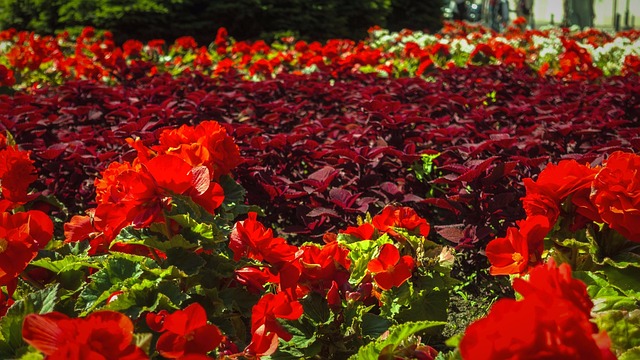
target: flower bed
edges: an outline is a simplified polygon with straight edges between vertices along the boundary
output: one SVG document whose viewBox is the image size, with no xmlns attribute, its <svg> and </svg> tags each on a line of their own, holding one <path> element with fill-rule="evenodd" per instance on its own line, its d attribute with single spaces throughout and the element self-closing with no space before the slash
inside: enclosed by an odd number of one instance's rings
<svg viewBox="0 0 640 360">
<path fill-rule="evenodd" d="M 219 29 L 215 40 L 206 46 L 196 43 L 192 37 L 179 38 L 172 44 L 167 44 L 162 40 L 152 40 L 145 44 L 132 39 L 117 47 L 109 32 L 99 34 L 92 28 L 85 28 L 81 35 L 73 40 L 66 32 L 55 36 L 43 36 L 11 29 L 0 32 L 0 46 L 6 52 L 0 58 L 0 86 L 12 86 L 19 89 L 36 88 L 47 83 L 60 84 L 72 79 L 90 79 L 110 83 L 122 83 L 159 73 L 177 74 L 199 72 L 215 78 L 235 73 L 251 80 L 260 80 L 284 73 L 305 74 L 317 72 L 328 73 L 336 77 L 352 73 L 375 73 L 383 77 L 429 76 L 434 69 L 503 64 L 516 68 L 531 68 L 541 75 L 565 79 L 593 79 L 602 76 L 621 75 L 640 72 L 640 32 L 631 30 L 613 35 L 598 30 L 576 31 L 553 29 L 523 31 L 514 26 L 502 35 L 481 27 L 459 24 L 447 24 L 441 33 L 433 35 L 405 30 L 395 34 L 374 26 L 367 39 L 357 42 L 350 40 L 331 39 L 325 43 L 298 41 L 293 38 L 283 38 L 270 44 L 261 41 L 236 41 L 228 36 L 224 28 Z"/>
<path fill-rule="evenodd" d="M 13 65 L 19 80 L 7 95 L 0 95 L 0 121 L 8 136 L 0 138 L 0 315 L 0 355 L 9 358 L 91 358 L 99 354 L 109 359 L 306 358 L 507 359 L 516 353 L 561 358 L 631 359 L 638 354 L 640 285 L 637 210 L 640 93 L 638 73 L 629 65 L 602 67 L 585 44 L 601 48 L 638 40 L 634 31 L 615 38 L 596 32 L 507 33 L 504 38 L 477 28 L 451 27 L 438 37 L 408 32 L 392 35 L 375 28 L 365 43 L 332 42 L 318 46 L 287 41 L 272 46 L 234 42 L 221 33 L 208 51 L 183 38 L 168 50 L 157 44 L 128 43 L 121 50 L 87 30 L 76 44 L 82 51 L 42 60 L 30 72 Z M 502 288 L 491 296 L 517 291 L 518 299 L 501 299 L 464 324 L 447 324 L 458 304 L 450 299 L 470 295 L 469 283 L 479 279 Z M 527 47 L 539 37 L 560 39 L 559 62 L 539 62 L 539 49 Z M 72 42 L 34 38 L 24 40 L 44 54 L 56 54 L 55 45 L 73 49 Z M 634 50 L 623 45 L 614 62 L 633 60 Z M 319 50 L 323 57 L 312 66 L 300 60 Z M 465 50 L 462 38 L 475 41 L 476 55 Z M 511 275 L 514 285 L 489 278 L 493 275 Z M 70 61 L 64 80 L 56 69 L 63 61 Z M 61 86 L 30 86 L 36 78 Z M 292 58 L 275 66 L 270 62 L 284 54 Z M 0 61 L 30 53 L 23 48 Z M 6 41 L 27 35 L 3 33 Z M 76 68 L 83 60 L 95 67 Z M 242 45 L 252 48 L 241 59 Z M 390 63 L 389 77 L 379 76 Z M 227 70 L 215 72 L 226 61 Z M 103 50 L 104 59 L 92 57 Z"/>
</svg>

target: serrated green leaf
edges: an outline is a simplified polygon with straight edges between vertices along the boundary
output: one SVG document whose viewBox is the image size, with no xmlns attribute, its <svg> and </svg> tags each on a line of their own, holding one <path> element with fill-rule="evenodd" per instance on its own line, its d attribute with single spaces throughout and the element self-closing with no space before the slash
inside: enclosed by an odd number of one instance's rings
<svg viewBox="0 0 640 360">
<path fill-rule="evenodd" d="M 220 291 L 218 295 L 223 302 L 225 308 L 231 311 L 236 311 L 240 313 L 249 313 L 253 307 L 258 301 L 260 297 L 257 295 L 249 293 L 244 289 L 237 287 L 232 288 L 226 288 Z"/>
<path fill-rule="evenodd" d="M 440 351 L 434 360 L 462 360 L 462 358 L 458 350 L 456 348 L 456 350 L 448 352 Z"/>
<path fill-rule="evenodd" d="M 37 352 L 28 352 L 20 357 L 20 360 L 43 360 L 44 358 L 44 354 Z"/>
<path fill-rule="evenodd" d="M 121 290 L 127 280 L 134 284 L 143 273 L 142 267 L 145 262 L 146 258 L 127 254 L 118 253 L 107 259 L 103 268 L 99 270 L 91 276 L 91 281 L 82 291 L 79 295 L 76 305 L 76 311 L 80 311 L 83 316 L 89 313 L 102 304 L 109 297 L 112 292 Z"/>
<path fill-rule="evenodd" d="M 179 269 L 183 271 L 188 275 L 193 275 L 197 273 L 207 262 L 199 255 L 189 250 L 181 248 L 172 248 L 167 250 L 167 255 L 166 264 L 170 266 L 174 266 Z"/>
<path fill-rule="evenodd" d="M 431 321 L 421 321 L 417 322 L 409 322 L 393 326 L 389 330 L 389 335 L 383 340 L 379 339 L 360 348 L 357 354 L 350 357 L 349 360 L 378 360 L 379 356 L 384 349 L 391 352 L 401 344 L 401 342 L 409 337 L 424 330 L 445 325 L 447 322 Z"/>
<path fill-rule="evenodd" d="M 601 262 L 614 267 L 623 269 L 624 268 L 633 267 L 637 268 L 640 267 L 640 255 L 632 252 L 622 252 L 606 258 Z"/>
<path fill-rule="evenodd" d="M 205 210 L 202 206 L 194 202 L 190 196 L 182 195 L 172 194 L 172 205 L 171 209 L 166 216 L 179 216 L 188 215 L 189 219 L 181 219 L 188 222 L 194 221 L 197 223 L 201 223 L 205 222 L 209 223 L 213 223 L 214 219 L 214 215 Z"/>
<path fill-rule="evenodd" d="M 640 347 L 635 347 L 628 350 L 621 354 L 618 358 L 618 360 L 636 360 L 640 359 Z"/>
<path fill-rule="evenodd" d="M 30 293 L 24 298 L 15 302 L 8 310 L 5 316 L 0 319 L 0 355 L 4 358 L 11 358 L 16 356 L 26 345 L 22 339 L 22 324 L 25 316 L 32 313 L 36 313 L 40 314 L 52 312 L 54 309 L 58 299 L 59 284 L 55 284 L 44 289 Z"/>
<path fill-rule="evenodd" d="M 330 310 L 326 300 L 318 293 L 313 292 L 300 301 L 303 307 L 304 311 L 304 315 L 310 319 L 317 324 L 323 324 L 332 321 L 332 313 Z"/>
<path fill-rule="evenodd" d="M 246 214 L 250 211 L 254 211 L 262 215 L 263 213 L 260 208 L 253 206 L 249 206 L 245 204 L 246 190 L 229 175 L 224 175 L 219 179 L 219 183 L 223 189 L 224 193 L 224 200 L 220 208 L 222 218 L 229 222 L 233 221 L 240 215 Z"/>
<path fill-rule="evenodd" d="M 612 286 L 609 283 L 604 276 L 595 272 L 585 271 L 576 271 L 572 273 L 573 277 L 580 280 L 585 283 L 589 297 L 593 299 L 595 298 L 609 296 L 617 296 L 622 294 Z"/>
<path fill-rule="evenodd" d="M 121 312 L 133 319 L 137 319 L 144 311 L 156 311 L 159 307 L 162 309 L 177 309 L 183 301 L 187 300 L 187 295 L 182 292 L 176 283 L 169 281 L 154 281 L 146 279 L 134 284 L 125 290 L 114 300 L 103 307 L 103 309 Z"/>
<path fill-rule="evenodd" d="M 386 243 L 392 243 L 392 239 L 386 234 L 384 234 L 375 240 L 362 240 L 354 242 L 342 243 L 342 244 L 349 249 L 349 257 L 352 262 L 350 268 L 351 274 L 349 279 L 349 283 L 354 286 L 359 285 L 367 274 L 367 265 L 376 254 L 379 248 Z"/>
<path fill-rule="evenodd" d="M 399 321 L 409 321 L 414 319 L 425 320 L 431 320 L 438 321 L 447 319 L 447 311 L 449 300 L 449 295 L 448 291 L 440 290 L 420 290 L 411 300 L 410 305 L 406 308 L 401 309 L 396 318 Z"/>
<path fill-rule="evenodd" d="M 100 268 L 92 261 L 90 261 L 89 257 L 81 255 L 81 256 L 68 255 L 63 258 L 59 260 L 55 260 L 48 258 L 44 258 L 32 261 L 29 265 L 40 267 L 51 271 L 57 274 L 68 271 L 84 269 L 89 267 L 92 268 Z"/>
<path fill-rule="evenodd" d="M 135 333 L 133 342 L 138 348 L 142 349 L 145 353 L 149 354 L 150 352 L 153 335 L 152 333 Z"/>
<path fill-rule="evenodd" d="M 388 319 L 384 317 L 370 313 L 366 313 L 362 315 L 362 325 L 361 323 L 362 335 L 371 338 L 377 338 L 390 328 L 389 327 L 394 324 Z"/>
<path fill-rule="evenodd" d="M 462 333 L 455 335 L 446 340 L 445 343 L 448 346 L 453 348 L 457 348 L 459 345 L 460 341 L 461 341 L 464 334 Z"/>
<path fill-rule="evenodd" d="M 615 351 L 620 352 L 636 347 L 640 346 L 640 310 L 637 309 L 631 312 L 614 310 L 605 312 L 598 313 L 594 320 L 600 330 L 605 330 L 609 336 L 612 342 L 612 347 Z"/>
<path fill-rule="evenodd" d="M 640 300 L 640 268 L 634 267 L 619 268 L 608 266 L 602 269 L 602 273 L 606 275 L 609 283 L 628 296 Z"/>
</svg>

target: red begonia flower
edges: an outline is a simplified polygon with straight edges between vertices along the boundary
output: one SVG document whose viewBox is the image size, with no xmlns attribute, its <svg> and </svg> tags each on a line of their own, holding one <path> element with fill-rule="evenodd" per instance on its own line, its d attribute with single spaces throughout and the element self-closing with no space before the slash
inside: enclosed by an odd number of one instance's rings
<svg viewBox="0 0 640 360">
<path fill-rule="evenodd" d="M 268 262 L 274 265 L 285 263 L 294 259 L 297 247 L 287 244 L 285 239 L 278 237 L 273 237 L 273 233 L 272 229 L 268 229 L 261 223 L 257 219 L 257 213 L 251 211 L 246 220 L 237 222 L 230 235 L 229 248 L 234 252 L 234 261 L 238 261 L 243 257 Z"/>
<path fill-rule="evenodd" d="M 278 323 L 276 319 L 296 320 L 303 314 L 303 306 L 297 301 L 293 301 L 286 293 L 282 292 L 277 294 L 265 294 L 252 309 L 251 326 L 252 337 L 251 342 L 247 348 L 248 352 L 255 355 L 268 355 L 274 352 L 277 346 L 278 338 L 281 338 L 288 342 L 293 336 L 288 332 Z"/>
<path fill-rule="evenodd" d="M 37 179 L 36 170 L 31 159 L 29 151 L 22 151 L 12 146 L 0 150 L 0 211 L 5 211 L 25 203 L 35 198 L 37 194 L 28 194 L 29 185 Z"/>
<path fill-rule="evenodd" d="M 403 228 L 410 231 L 414 231 L 423 236 L 428 236 L 430 229 L 430 225 L 425 219 L 420 217 L 412 208 L 404 207 L 386 206 L 381 213 L 375 216 L 372 221 L 373 226 L 382 232 L 387 232 L 393 236 L 397 236 L 397 234 L 392 228 Z"/>
<path fill-rule="evenodd" d="M 489 242 L 485 250 L 487 257 L 491 264 L 490 273 L 493 275 L 526 274 L 530 268 L 540 263 L 544 245 L 544 239 L 550 230 L 550 226 L 548 218 L 542 215 L 536 215 L 517 222 L 518 228 L 511 227 L 507 229 L 507 235 L 502 238 L 497 238 Z"/>
<path fill-rule="evenodd" d="M 300 283 L 318 290 L 323 290 L 328 289 L 331 285 L 332 281 L 337 281 L 340 285 L 348 281 L 349 275 L 348 269 L 350 268 L 351 262 L 348 256 L 349 250 L 336 242 L 331 242 L 321 247 L 314 245 L 304 245 L 300 247 L 299 258 L 299 263 L 301 267 L 301 272 Z"/>
<path fill-rule="evenodd" d="M 415 265 L 415 261 L 411 256 L 407 255 L 400 257 L 400 253 L 396 246 L 392 244 L 384 244 L 381 249 L 378 258 L 373 259 L 368 263 L 367 268 L 370 272 L 374 274 L 374 280 L 382 290 L 388 290 L 395 286 L 396 287 L 401 285 L 412 276 L 412 272 Z"/>
<path fill-rule="evenodd" d="M 167 310 L 161 310 L 157 313 L 151 312 L 147 313 L 145 317 L 145 321 L 151 330 L 158 332 L 164 331 L 164 322 L 166 318 L 169 314 Z"/>
<path fill-rule="evenodd" d="M 368 240 L 372 239 L 375 232 L 375 228 L 372 224 L 368 223 L 364 223 L 357 227 L 351 226 L 341 232 L 350 235 L 355 236 L 363 240 Z"/>
<path fill-rule="evenodd" d="M 617 231 L 629 240 L 640 243 L 640 230 L 637 226 L 640 222 L 640 156 L 632 153 L 618 152 L 611 154 L 595 177 L 591 190 L 590 199 L 597 209 L 600 218 L 613 229 Z"/>
<path fill-rule="evenodd" d="M 42 249 L 51 239 L 53 235 L 53 224 L 50 218 L 45 214 L 37 210 L 33 210 L 14 214 L 6 213 L 0 213 L 0 285 L 6 285 L 13 281 L 26 267 L 30 261 L 34 259 L 37 254 L 38 250 Z"/>
<path fill-rule="evenodd" d="M 158 339 L 156 346 L 156 350 L 165 358 L 179 358 L 186 354 L 205 354 L 217 348 L 221 342 L 223 337 L 219 329 L 215 326 L 207 323 L 207 317 L 204 309 L 198 302 L 190 305 L 183 310 L 178 310 L 171 314 L 165 316 L 162 328 L 163 332 Z"/>
<path fill-rule="evenodd" d="M 177 129 L 167 130 L 163 131 L 160 135 L 160 144 L 151 148 L 159 154 L 173 154 L 178 156 L 194 167 L 202 165 L 208 167 L 212 179 L 217 181 L 222 175 L 226 175 L 235 167 L 242 162 L 238 147 L 233 139 L 219 123 L 214 121 L 203 121 L 194 127 L 190 126 L 184 125 Z"/>
</svg>

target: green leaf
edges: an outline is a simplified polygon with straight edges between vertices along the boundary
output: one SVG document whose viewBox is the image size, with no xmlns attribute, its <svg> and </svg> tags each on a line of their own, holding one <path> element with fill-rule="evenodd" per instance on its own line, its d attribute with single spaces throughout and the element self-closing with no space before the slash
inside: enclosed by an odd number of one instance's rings
<svg viewBox="0 0 640 360">
<path fill-rule="evenodd" d="M 183 271 L 188 275 L 193 275 L 197 273 L 207 262 L 200 256 L 192 251 L 182 248 L 171 248 L 167 250 L 167 255 L 166 264 L 170 266 L 174 266 L 179 269 Z"/>
<path fill-rule="evenodd" d="M 37 352 L 33 351 L 35 352 L 29 352 L 25 354 L 20 357 L 20 360 L 40 360 L 44 359 L 44 354 Z"/>
<path fill-rule="evenodd" d="M 310 293 L 310 294 L 300 301 L 303 307 L 305 316 L 307 317 L 317 324 L 324 324 L 329 322 L 333 320 L 332 314 L 326 301 L 321 295 L 315 292 Z"/>
<path fill-rule="evenodd" d="M 215 216 L 193 201 L 192 197 L 181 195 L 172 195 L 172 206 L 171 210 L 167 215 L 167 217 L 176 221 L 183 227 L 182 234 L 190 243 L 199 244 L 207 249 L 213 249 L 214 245 L 224 242 L 231 230 L 228 223 L 233 219 L 227 219 L 219 214 Z"/>
<path fill-rule="evenodd" d="M 617 268 L 640 267 L 640 255 L 635 253 L 629 252 L 622 252 L 612 256 L 611 258 L 608 257 L 603 260 L 603 263 Z"/>
<path fill-rule="evenodd" d="M 79 296 L 75 308 L 84 316 L 106 301 L 112 292 L 121 290 L 124 286 L 123 283 L 127 281 L 134 284 L 143 273 L 142 266 L 143 264 L 142 257 L 118 253 L 120 254 L 113 254 L 106 260 L 104 268 L 91 275 L 91 282 L 82 291 Z"/>
<path fill-rule="evenodd" d="M 634 267 L 619 268 L 608 266 L 601 270 L 607 276 L 608 282 L 626 295 L 634 298 L 640 300 L 640 268 Z"/>
<path fill-rule="evenodd" d="M 389 327 L 394 324 L 388 319 L 384 317 L 377 315 L 369 313 L 362 314 L 362 335 L 368 337 L 373 338 L 377 338 L 390 328 Z"/>
<path fill-rule="evenodd" d="M 255 211 L 259 213 L 263 212 L 259 209 L 245 205 L 246 190 L 229 175 L 224 175 L 220 178 L 219 183 L 224 191 L 224 200 L 221 206 L 221 210 L 225 214 L 224 218 L 229 221 L 233 221 L 237 216 L 245 214 L 250 211 Z"/>
<path fill-rule="evenodd" d="M 455 348 L 457 348 L 464 335 L 465 334 L 461 333 L 456 335 L 455 335 L 445 341 L 445 344 L 450 347 Z"/>
<path fill-rule="evenodd" d="M 58 300 L 59 284 L 46 287 L 46 288 L 29 294 L 24 298 L 15 302 L 8 310 L 5 316 L 0 319 L 0 357 L 5 358 L 10 358 L 14 357 L 27 346 L 22 339 L 22 324 L 26 315 L 34 313 L 42 314 L 54 311 L 55 306 Z"/>
<path fill-rule="evenodd" d="M 348 359 L 352 360 L 377 360 L 383 350 L 392 352 L 396 348 L 406 339 L 411 336 L 424 330 L 445 325 L 447 322 L 429 321 L 421 321 L 417 322 L 409 322 L 393 326 L 389 330 L 389 335 L 384 339 L 379 339 L 360 348 L 357 354 L 353 355 Z"/>
<path fill-rule="evenodd" d="M 640 347 L 635 347 L 628 350 L 621 354 L 618 358 L 618 360 L 635 360 L 640 359 Z"/>
<path fill-rule="evenodd" d="M 163 309 L 176 309 L 187 299 L 187 295 L 183 293 L 175 282 L 165 280 L 159 281 L 145 280 L 134 284 L 128 288 L 123 289 L 123 293 L 118 296 L 115 300 L 106 305 L 103 309 L 121 312 L 133 319 L 137 319 L 144 311 L 156 311 L 158 308 Z"/>
<path fill-rule="evenodd" d="M 153 337 L 153 333 L 135 333 L 134 336 L 134 344 L 148 354 L 150 353 L 151 345 Z"/>
<path fill-rule="evenodd" d="M 637 307 L 635 299 L 625 295 L 615 287 L 610 284 L 603 274 L 593 272 L 577 271 L 573 273 L 574 278 L 581 280 L 587 285 L 587 292 L 594 304 L 592 311 L 597 313 L 602 311 L 613 310 L 632 310 Z"/>
<path fill-rule="evenodd" d="M 640 310 L 637 309 L 631 312 L 614 310 L 605 312 L 598 313 L 594 320 L 600 330 L 605 330 L 609 336 L 612 342 L 612 347 L 615 351 L 620 352 L 636 347 L 640 346 Z"/>
<path fill-rule="evenodd" d="M 76 270 L 80 270 L 88 267 L 91 268 L 100 268 L 94 262 L 90 261 L 89 256 L 80 256 L 68 255 L 60 260 L 55 260 L 48 258 L 44 258 L 32 261 L 29 265 L 40 267 L 51 271 L 57 274 L 68 271 Z"/>
<path fill-rule="evenodd" d="M 351 273 L 349 283 L 354 286 L 360 284 L 367 273 L 367 265 L 376 254 L 379 248 L 386 243 L 392 243 L 392 239 L 386 234 L 384 234 L 375 240 L 363 240 L 355 242 L 347 242 L 348 238 L 342 238 L 342 244 L 349 249 L 349 257 L 352 262 L 350 269 Z"/>
</svg>

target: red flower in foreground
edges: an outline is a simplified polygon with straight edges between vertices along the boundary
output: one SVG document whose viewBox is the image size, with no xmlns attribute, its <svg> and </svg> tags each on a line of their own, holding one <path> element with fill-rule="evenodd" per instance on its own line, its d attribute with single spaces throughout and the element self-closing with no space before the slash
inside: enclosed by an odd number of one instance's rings
<svg viewBox="0 0 640 360">
<path fill-rule="evenodd" d="M 297 320 L 303 313 L 303 306 L 297 301 L 292 301 L 286 293 L 282 292 L 277 294 L 265 294 L 252 309 L 251 327 L 252 335 L 253 333 L 251 342 L 245 351 L 249 354 L 259 356 L 272 354 L 276 350 L 279 338 L 289 341 L 293 336 L 288 332 L 277 322 L 277 318 L 289 320 Z"/>
<path fill-rule="evenodd" d="M 544 249 L 543 242 L 551 227 L 547 216 L 537 215 L 517 222 L 518 228 L 511 227 L 507 229 L 507 235 L 502 238 L 497 238 L 489 242 L 486 248 L 486 255 L 491 264 L 490 273 L 493 275 L 526 274 L 529 268 L 542 262 L 541 256 Z"/>
<path fill-rule="evenodd" d="M 156 349 L 164 358 L 180 358 L 184 355 L 189 354 L 205 354 L 213 350 L 219 346 L 223 338 L 219 329 L 215 326 L 207 323 L 207 318 L 206 313 L 200 304 L 195 303 L 190 305 L 183 310 L 179 310 L 169 315 L 164 315 L 161 331 L 165 331 L 160 336 L 156 345 Z"/>
<path fill-rule="evenodd" d="M 554 262 L 533 269 L 530 283 L 520 279 L 514 286 L 515 290 L 523 291 L 524 300 L 502 299 L 495 303 L 487 316 L 473 323 L 468 327 L 460 344 L 460 352 L 463 359 L 485 360 L 520 359 L 579 359 L 612 360 L 616 358 L 610 349 L 610 340 L 605 332 L 598 333 L 590 319 L 591 302 L 586 293 L 586 286 L 581 281 L 571 278 L 571 270 L 565 263 L 557 269 Z"/>
<path fill-rule="evenodd" d="M 392 244 L 384 244 L 381 249 L 378 258 L 372 260 L 368 263 L 367 268 L 370 272 L 374 274 L 374 280 L 382 290 L 388 290 L 395 286 L 398 287 L 411 277 L 415 263 L 412 257 L 407 255 L 401 257 L 398 249 Z"/>
<path fill-rule="evenodd" d="M 53 224 L 50 218 L 41 211 L 33 210 L 14 214 L 4 213 L 0 213 L 0 286 L 8 284 L 12 281 L 25 269 L 28 264 L 37 254 L 38 250 L 42 249 L 51 239 L 53 235 Z"/>
<path fill-rule="evenodd" d="M 375 216 L 372 221 L 373 226 L 382 232 L 387 232 L 394 237 L 398 235 L 392 228 L 403 228 L 411 231 L 415 231 L 424 237 L 428 236 L 430 229 L 430 225 L 425 219 L 420 217 L 412 208 L 404 207 L 386 206 L 381 213 Z"/>
<path fill-rule="evenodd" d="M 23 322 L 22 336 L 27 343 L 46 355 L 48 360 L 81 360 L 85 359 L 126 360 L 149 359 L 146 354 L 132 343 L 134 327 L 130 319 L 121 313 L 110 311 L 98 311 L 84 318 L 72 318 L 57 312 L 42 315 L 36 314 L 28 314 Z"/>
</svg>

